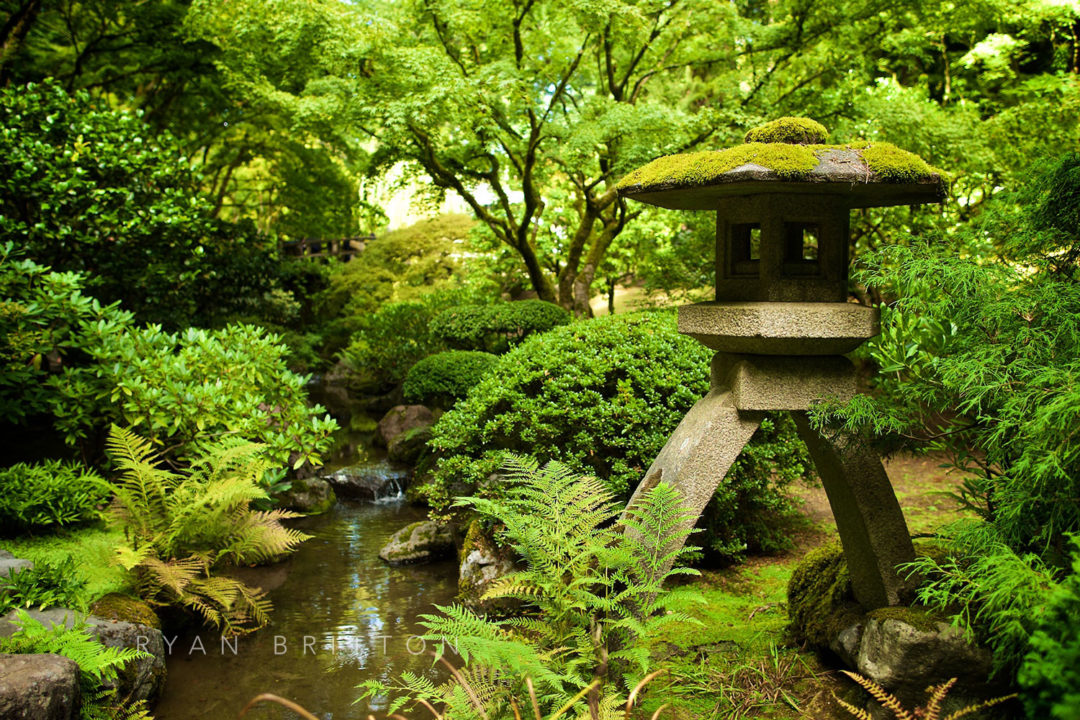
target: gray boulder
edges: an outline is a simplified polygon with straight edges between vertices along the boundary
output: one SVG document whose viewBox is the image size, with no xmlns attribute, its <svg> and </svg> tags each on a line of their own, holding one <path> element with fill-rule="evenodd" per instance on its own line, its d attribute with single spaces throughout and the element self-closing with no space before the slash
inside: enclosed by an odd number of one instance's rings
<svg viewBox="0 0 1080 720">
<path fill-rule="evenodd" d="M 466 534 L 460 554 L 458 598 L 464 605 L 482 612 L 504 612 L 513 610 L 518 603 L 508 599 L 502 599 L 495 601 L 481 599 L 485 592 L 499 579 L 507 575 L 515 569 L 514 556 L 510 548 L 499 548 L 478 522 L 474 521 Z"/>
<path fill-rule="evenodd" d="M 407 484 L 410 474 L 409 469 L 395 466 L 384 462 L 367 465 L 347 467 L 322 477 L 330 485 L 338 497 L 372 501 L 384 500 L 400 496 Z"/>
<path fill-rule="evenodd" d="M 453 534 L 450 526 L 440 525 L 433 521 L 419 521 L 411 524 L 397 531 L 379 552 L 379 558 L 392 565 L 398 565 L 422 563 L 452 556 L 455 550 Z"/>
<path fill-rule="evenodd" d="M 33 563 L 28 560 L 16 558 L 12 553 L 4 550 L 0 550 L 0 578 L 6 578 L 13 570 L 15 575 L 25 569 L 33 568 Z"/>
<path fill-rule="evenodd" d="M 327 512 L 335 506 L 337 499 L 331 484 L 325 478 L 309 477 L 293 480 L 289 490 L 277 496 L 278 501 L 281 506 L 298 512 L 310 515 L 317 515 Z"/>
<path fill-rule="evenodd" d="M 407 431 L 433 425 L 436 419 L 432 411 L 425 406 L 417 405 L 397 405 L 390 409 L 377 424 L 373 440 L 376 445 L 387 447 L 395 437 Z"/>
<path fill-rule="evenodd" d="M 147 652 L 151 655 L 131 661 L 118 675 L 115 685 L 120 697 L 129 697 L 135 700 L 152 700 L 157 698 L 164 686 L 166 675 L 165 659 L 166 655 L 163 634 L 159 629 L 143 624 L 107 619 L 63 608 L 53 608 L 45 610 L 28 610 L 28 615 L 47 627 L 62 625 L 69 628 L 81 621 L 85 622 L 91 635 L 95 636 L 102 644 L 109 647 L 139 649 Z M 9 637 L 18 631 L 17 613 L 13 611 L 0 618 L 0 637 Z"/>
<path fill-rule="evenodd" d="M 75 662 L 63 656 L 51 654 L 26 654 L 22 655 L 0 655 L 0 718 L 7 720 L 70 720 L 78 716 L 80 701 L 79 668 Z"/>
<path fill-rule="evenodd" d="M 422 455 L 428 441 L 432 436 L 431 426 L 424 426 L 405 431 L 393 437 L 388 444 L 388 457 L 392 461 L 411 465 L 415 465 Z"/>
</svg>

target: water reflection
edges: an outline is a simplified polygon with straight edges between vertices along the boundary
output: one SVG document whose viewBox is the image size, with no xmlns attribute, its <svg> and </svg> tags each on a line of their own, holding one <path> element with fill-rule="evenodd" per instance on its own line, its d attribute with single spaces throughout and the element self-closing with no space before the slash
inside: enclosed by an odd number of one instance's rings
<svg viewBox="0 0 1080 720">
<path fill-rule="evenodd" d="M 451 601 L 456 591 L 456 568 L 452 562 L 392 569 L 377 558 L 377 552 L 392 533 L 404 525 L 424 518 L 424 511 L 404 504 L 340 504 L 327 515 L 301 520 L 298 527 L 313 535 L 284 566 L 288 573 L 270 595 L 275 607 L 270 626 L 231 645 L 223 646 L 218 636 L 207 632 L 175 638 L 168 664 L 169 677 L 166 692 L 154 713 L 159 720 L 232 719 L 249 699 L 262 692 L 272 692 L 298 702 L 320 718 L 339 720 L 361 719 L 385 709 L 385 702 L 356 703 L 358 682 L 374 678 L 390 680 L 405 670 L 435 673 L 420 641 L 409 639 L 419 632 L 418 616 Z M 294 714 L 278 706 L 261 706 L 247 715 L 254 720 L 294 718 Z M 281 574 L 280 566 L 269 570 Z"/>
</svg>

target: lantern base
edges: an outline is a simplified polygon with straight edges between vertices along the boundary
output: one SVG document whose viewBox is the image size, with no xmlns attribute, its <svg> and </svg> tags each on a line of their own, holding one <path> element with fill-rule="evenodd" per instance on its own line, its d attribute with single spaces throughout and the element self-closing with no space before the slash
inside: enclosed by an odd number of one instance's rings
<svg viewBox="0 0 1080 720">
<path fill-rule="evenodd" d="M 718 353 L 713 358 L 711 372 L 713 387 L 730 387 L 735 408 L 740 411 L 797 410 L 808 410 L 814 402 L 825 399 L 846 402 L 856 394 L 856 377 L 854 365 L 844 356 L 778 356 Z"/>
<path fill-rule="evenodd" d="M 850 303 L 806 302 L 706 302 L 680 306 L 678 314 L 678 329 L 680 333 L 691 336 L 715 351 L 764 355 L 841 355 L 851 351 L 880 332 L 878 309 Z"/>
</svg>

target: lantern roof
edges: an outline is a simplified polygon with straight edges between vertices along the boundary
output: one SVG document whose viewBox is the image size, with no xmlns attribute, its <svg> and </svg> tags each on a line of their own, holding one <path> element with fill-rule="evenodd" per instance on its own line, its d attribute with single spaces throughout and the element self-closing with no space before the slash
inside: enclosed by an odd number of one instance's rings
<svg viewBox="0 0 1080 720">
<path fill-rule="evenodd" d="M 744 144 L 722 150 L 685 153 L 661 157 L 628 174 L 617 185 L 619 195 L 666 208 L 689 210 L 716 210 L 718 199 L 756 194 L 807 194 L 835 196 L 837 203 L 851 208 L 917 204 L 941 202 L 946 194 L 941 172 L 933 168 L 917 155 L 885 142 L 859 141 L 833 145 L 825 144 L 829 132 L 817 122 L 804 118 L 782 118 L 748 131 Z"/>
</svg>

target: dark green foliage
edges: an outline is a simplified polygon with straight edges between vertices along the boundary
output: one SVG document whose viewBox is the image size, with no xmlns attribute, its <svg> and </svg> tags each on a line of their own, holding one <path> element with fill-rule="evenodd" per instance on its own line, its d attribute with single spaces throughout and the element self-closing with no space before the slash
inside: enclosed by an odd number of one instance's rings
<svg viewBox="0 0 1080 720">
<path fill-rule="evenodd" d="M 101 516 L 101 509 L 110 497 L 108 486 L 99 475 L 82 464 L 55 460 L 46 460 L 32 464 L 21 463 L 0 470 L 0 535 L 52 530 L 94 520 Z"/>
<path fill-rule="evenodd" d="M 541 333 L 572 321 L 569 312 L 559 306 L 539 300 L 532 299 L 514 302 L 500 302 L 451 308 L 441 313 L 433 319 L 431 329 L 436 336 L 441 338 L 451 347 L 463 350 L 473 350 L 500 353 L 518 344 L 533 333 Z"/>
<path fill-rule="evenodd" d="M 8 577 L 0 577 L 0 617 L 14 608 L 36 608 L 45 609 L 53 607 L 78 608 L 80 595 L 87 583 L 79 578 L 76 564 L 70 554 L 59 563 L 45 562 L 35 563 L 33 567 L 16 572 L 10 570 Z"/>
<path fill-rule="evenodd" d="M 1018 675 L 1019 684 L 1024 690 L 1025 709 L 1030 718 L 1054 718 L 1058 720 L 1069 720 L 1080 716 L 1080 538 L 1074 538 L 1071 573 L 1048 594 L 1045 614 L 1041 616 L 1030 641 L 1031 650 L 1024 659 Z"/>
<path fill-rule="evenodd" d="M 628 532 L 613 525 L 624 508 L 601 480 L 579 476 L 566 466 L 553 461 L 542 468 L 532 459 L 509 456 L 502 470 L 507 481 L 495 498 L 463 498 L 456 504 L 473 508 L 499 529 L 497 537 L 523 559 L 519 569 L 494 582 L 484 599 L 510 598 L 522 603 L 523 611 L 508 619 L 494 620 L 459 606 L 439 607 L 441 615 L 423 615 L 426 638 L 454 649 L 468 665 L 464 673 L 439 686 L 409 673 L 394 687 L 375 681 L 364 683 L 367 695 L 387 692 L 398 695 L 389 708 L 392 713 L 414 698 L 448 706 L 448 717 L 474 717 L 462 678 L 468 677 L 486 717 L 509 717 L 510 700 L 529 697 L 524 682 L 528 679 L 544 714 L 573 707 L 570 717 L 588 717 L 583 690 L 595 682 L 594 702 L 608 711 L 602 717 L 622 717 L 611 712 L 626 702 L 626 694 L 649 669 L 649 641 L 661 638 L 671 625 L 693 621 L 684 613 L 671 609 L 676 601 L 701 600 L 691 587 L 664 587 L 671 576 L 697 573 L 678 565 L 690 549 L 682 546 L 690 532 L 679 493 L 663 482 L 645 494 L 623 519 Z"/>
<path fill-rule="evenodd" d="M 404 381 L 403 392 L 405 400 L 409 402 L 447 408 L 466 396 L 471 389 L 497 364 L 497 356 L 484 352 L 460 351 L 447 351 L 426 357 L 415 364 L 409 371 Z"/>
<path fill-rule="evenodd" d="M 80 720 L 114 720 L 118 718 L 147 720 L 151 717 L 144 710 L 141 702 L 129 706 L 116 696 L 115 690 L 102 690 L 103 686 L 114 683 L 126 663 L 148 655 L 143 650 L 107 647 L 91 636 L 84 623 L 68 628 L 62 624 L 46 627 L 20 610 L 17 622 L 21 629 L 9 638 L 0 638 L 0 653 L 21 654 L 59 654 L 72 660 L 79 666 L 82 701 L 80 712 Z"/>
<path fill-rule="evenodd" d="M 342 354 L 344 362 L 361 377 L 372 392 L 386 391 L 403 382 L 409 369 L 422 358 L 448 349 L 445 343 L 430 330 L 433 318 L 446 309 L 469 301 L 471 294 L 463 290 L 442 290 L 422 295 L 415 300 L 389 303 L 361 319 L 361 327 Z"/>
<path fill-rule="evenodd" d="M 104 302 L 120 301 L 141 319 L 179 326 L 194 322 L 210 322 L 245 297 L 260 296 L 272 287 L 273 259 L 250 225 L 236 225 L 214 219 L 211 203 L 200 196 L 196 180 L 178 146 L 167 134 L 151 139 L 139 115 L 110 110 L 81 93 L 70 95 L 54 82 L 0 90 L 0 242 L 13 241 L 31 258 L 58 271 L 83 271 L 91 274 L 90 292 Z"/>
<path fill-rule="evenodd" d="M 616 497 L 627 498 L 685 413 L 708 389 L 708 364 L 712 353 L 695 341 L 677 333 L 672 313 L 659 312 L 612 316 L 564 326 L 529 339 L 500 358 L 499 364 L 460 402 L 436 423 L 429 446 L 441 456 L 435 471 L 420 491 L 436 509 L 443 509 L 462 489 L 482 486 L 504 450 L 552 457 L 579 471 L 591 473 L 607 484 Z M 776 540 L 774 528 L 762 538 L 755 535 L 789 508 L 776 489 L 809 467 L 804 447 L 794 438 L 788 420 L 765 424 L 727 478 L 711 513 L 718 536 L 701 541 L 727 557 Z"/>
</svg>

